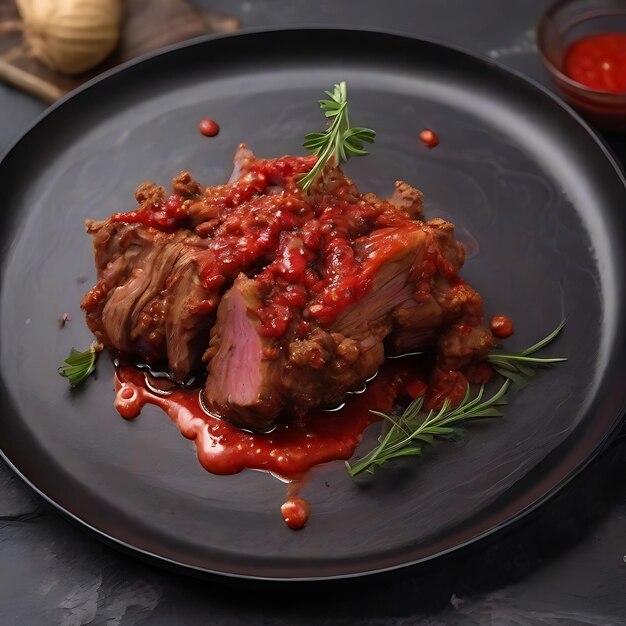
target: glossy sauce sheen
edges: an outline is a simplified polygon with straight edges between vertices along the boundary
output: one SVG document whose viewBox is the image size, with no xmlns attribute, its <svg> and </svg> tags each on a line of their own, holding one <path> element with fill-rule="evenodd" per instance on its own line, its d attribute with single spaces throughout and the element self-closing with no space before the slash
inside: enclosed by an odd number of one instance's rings
<svg viewBox="0 0 626 626">
<path fill-rule="evenodd" d="M 123 418 L 131 419 L 139 415 L 143 404 L 157 405 L 166 412 L 184 436 L 195 442 L 199 461 L 209 472 L 216 474 L 234 474 L 246 468 L 266 470 L 284 477 L 298 476 L 320 463 L 351 458 L 366 426 L 380 419 L 369 410 L 389 411 L 411 375 L 410 358 L 390 362 L 369 385 L 365 393 L 348 396 L 345 407 L 338 411 L 313 410 L 296 423 L 280 424 L 270 434 L 254 433 L 240 429 L 225 420 L 209 415 L 202 407 L 199 390 L 176 390 L 167 395 L 159 395 L 146 386 L 144 374 L 129 365 L 117 369 L 115 406 Z"/>
<path fill-rule="evenodd" d="M 595 90 L 615 94 L 626 93 L 626 33 L 605 33 L 587 37 L 574 42 L 566 53 L 564 65 L 564 71 L 567 76 L 580 83 Z"/>
<path fill-rule="evenodd" d="M 234 474 L 247 468 L 267 471 L 288 481 L 287 499 L 281 507 L 281 513 L 286 524 L 293 529 L 300 529 L 306 524 L 310 511 L 310 504 L 298 495 L 304 474 L 315 465 L 336 460 L 346 460 L 353 455 L 364 431 L 369 425 L 380 420 L 370 410 L 389 412 L 399 396 L 409 398 L 426 395 L 426 405 L 433 406 L 442 399 L 450 397 L 457 404 L 465 392 L 466 378 L 459 372 L 449 372 L 436 369 L 432 382 L 432 394 L 420 375 L 429 369 L 419 357 L 407 357 L 387 362 L 363 393 L 349 395 L 343 408 L 336 411 L 313 410 L 297 423 L 278 425 L 272 433 L 262 434 L 241 430 L 228 422 L 207 413 L 202 406 L 199 390 L 179 389 L 159 394 L 148 386 L 146 375 L 132 366 L 119 366 L 116 371 L 115 385 L 117 390 L 115 407 L 123 418 L 132 419 L 138 416 L 144 404 L 153 404 L 165 411 L 186 438 L 194 441 L 199 461 L 204 468 L 213 474 Z"/>
</svg>

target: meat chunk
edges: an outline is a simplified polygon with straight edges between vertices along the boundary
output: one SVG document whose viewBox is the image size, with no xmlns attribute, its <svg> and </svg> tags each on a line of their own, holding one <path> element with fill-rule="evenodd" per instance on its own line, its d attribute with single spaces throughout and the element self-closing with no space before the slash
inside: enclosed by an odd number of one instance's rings
<svg viewBox="0 0 626 626">
<path fill-rule="evenodd" d="M 280 419 L 296 419 L 313 407 L 332 407 L 342 402 L 347 393 L 358 391 L 383 363 L 386 354 L 424 349 L 436 351 L 439 369 L 461 369 L 486 355 L 494 340 L 482 323 L 482 298 L 458 276 L 464 261 L 463 247 L 454 239 L 454 226 L 440 218 L 424 222 L 422 192 L 399 180 L 390 200 L 360 192 L 338 167 L 328 165 L 306 194 L 297 182 L 313 167 L 317 158 L 287 156 L 276 159 L 259 159 L 242 143 L 235 157 L 233 174 L 227 184 L 203 188 L 187 171 L 173 178 L 171 193 L 153 183 L 144 183 L 136 190 L 137 209 L 86 225 L 93 239 L 98 281 L 82 300 L 88 324 L 98 339 L 109 348 L 167 367 L 180 380 L 202 367 L 208 372 L 202 395 L 207 408 L 245 428 L 267 431 Z"/>
<path fill-rule="evenodd" d="M 279 378 L 276 374 L 285 358 L 279 353 L 273 352 L 271 342 L 258 333 L 259 322 L 251 312 L 260 305 L 256 283 L 242 274 L 235 281 L 231 288 L 222 299 L 218 309 L 216 322 L 211 332 L 209 373 L 203 394 L 205 404 L 212 411 L 242 426 L 260 431 L 267 430 L 282 407 L 281 391 L 277 385 Z"/>
<path fill-rule="evenodd" d="M 348 392 L 362 388 L 364 381 L 373 375 L 384 360 L 383 339 L 388 329 L 380 325 L 362 333 L 355 339 L 317 327 L 304 339 L 295 339 L 280 347 L 263 335 L 260 321 L 254 312 L 260 305 L 260 287 L 256 280 L 240 275 L 222 299 L 211 335 L 208 376 L 203 393 L 204 402 L 209 410 L 241 426 L 261 431 L 270 429 L 280 415 L 300 416 L 313 406 L 333 407 L 340 403 Z"/>
<path fill-rule="evenodd" d="M 370 281 L 369 289 L 357 300 L 345 308 L 330 327 L 325 328 L 318 323 L 309 323 L 309 329 L 304 336 L 299 337 L 294 326 L 278 346 L 263 335 L 263 326 L 253 311 L 261 309 L 264 289 L 261 282 L 240 276 L 222 301 L 212 333 L 209 374 L 204 392 L 205 401 L 212 410 L 238 423 L 256 429 L 269 427 L 282 414 L 301 415 L 312 406 L 335 406 L 344 400 L 346 393 L 362 388 L 365 381 L 375 375 L 385 358 L 384 339 L 392 331 L 394 310 L 410 298 L 414 290 L 412 274 L 416 260 L 422 259 L 434 235 L 411 221 L 402 227 L 380 229 L 355 241 L 354 249 L 361 272 L 360 281 Z"/>
<path fill-rule="evenodd" d="M 199 283 L 196 261 L 199 249 L 186 231 L 167 233 L 137 224 L 127 224 L 106 220 L 99 222 L 88 221 L 87 231 L 93 235 L 99 281 L 85 296 L 81 304 L 90 329 L 103 344 L 117 352 L 137 355 L 143 360 L 154 363 L 168 363 L 173 376 L 182 380 L 201 364 L 200 358 L 203 350 L 196 340 L 205 332 L 207 339 L 210 320 L 203 310 L 203 305 L 210 292 Z"/>
</svg>

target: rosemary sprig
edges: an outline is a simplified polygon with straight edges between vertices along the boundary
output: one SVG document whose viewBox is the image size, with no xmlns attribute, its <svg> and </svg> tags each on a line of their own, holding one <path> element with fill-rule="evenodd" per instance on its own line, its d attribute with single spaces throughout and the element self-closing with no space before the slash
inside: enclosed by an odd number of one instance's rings
<svg viewBox="0 0 626 626">
<path fill-rule="evenodd" d="M 529 356 L 543 348 L 553 341 L 560 333 L 566 324 L 566 320 L 563 320 L 555 330 L 540 341 L 516 355 L 504 352 L 500 350 L 493 350 L 489 355 L 487 360 L 495 371 L 502 376 L 510 380 L 513 384 L 513 389 L 518 390 L 525 386 L 535 374 L 538 367 L 545 366 L 549 366 L 556 363 L 568 360 L 564 358 L 541 358 Z"/>
<path fill-rule="evenodd" d="M 62 365 L 58 369 L 58 373 L 62 376 L 68 378 L 70 385 L 73 388 L 80 384 L 94 371 L 97 354 L 102 350 L 102 346 L 98 341 L 93 341 L 89 348 L 83 352 L 79 352 L 73 347 Z"/>
<path fill-rule="evenodd" d="M 333 91 L 325 91 L 329 99 L 319 100 L 320 108 L 325 111 L 325 117 L 333 119 L 327 131 L 307 134 L 303 146 L 318 157 L 317 162 L 309 172 L 298 181 L 300 185 L 306 193 L 321 174 L 329 162 L 339 163 L 348 160 L 351 156 L 368 154 L 363 148 L 363 142 L 373 143 L 375 138 L 375 131 L 367 128 L 357 127 L 351 128 L 349 121 L 347 93 L 347 87 L 345 81 L 334 85 Z"/>
<path fill-rule="evenodd" d="M 491 397 L 484 399 L 485 387 L 481 386 L 476 395 L 472 397 L 471 387 L 468 385 L 464 398 L 456 408 L 451 408 L 448 399 L 438 411 L 431 410 L 427 412 L 423 410 L 424 398 L 416 398 L 399 417 L 376 411 L 371 411 L 385 420 L 386 424 L 384 432 L 379 438 L 379 444 L 367 454 L 353 464 L 346 462 L 347 471 L 353 478 L 364 472 L 373 474 L 376 468 L 393 459 L 410 456 L 420 456 L 424 444 L 433 444 L 436 438 L 455 439 L 462 436 L 457 424 L 479 418 L 500 417 L 502 414 L 498 407 L 507 403 L 506 395 L 508 391 L 521 388 L 534 374 L 537 367 L 546 366 L 566 360 L 561 358 L 538 358 L 529 356 L 546 346 L 557 337 L 565 325 L 564 320 L 553 332 L 536 344 L 517 354 L 511 354 L 495 351 L 490 354 L 488 360 L 496 371 L 506 379 Z"/>
</svg>

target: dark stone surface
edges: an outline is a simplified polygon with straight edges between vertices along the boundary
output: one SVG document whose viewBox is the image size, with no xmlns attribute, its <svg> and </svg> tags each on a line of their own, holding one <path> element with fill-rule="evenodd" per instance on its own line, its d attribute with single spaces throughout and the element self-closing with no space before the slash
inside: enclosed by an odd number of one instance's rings
<svg viewBox="0 0 626 626">
<path fill-rule="evenodd" d="M 76 626 L 87 624 L 126 625 L 213 624 L 325 624 L 336 626 L 355 623 L 372 625 L 501 624 L 626 624 L 626 438 L 622 436 L 556 498 L 522 525 L 489 542 L 416 572 L 406 571 L 369 580 L 326 585 L 269 586 L 194 580 L 164 571 L 117 552 L 66 521 L 26 487 L 4 464 L 0 463 L 0 625 L 58 624 Z M 198 3 L 238 15 L 244 27 L 312 23 L 387 28 L 436 39 L 480 53 L 547 84 L 547 78 L 537 59 L 532 35 L 533 27 L 548 3 L 544 0 L 436 0 L 338 1 L 303 2 L 206 0 Z M 4 150 L 45 107 L 28 97 L 0 84 L 0 150 Z M 626 138 L 606 137 L 626 164 Z"/>
</svg>

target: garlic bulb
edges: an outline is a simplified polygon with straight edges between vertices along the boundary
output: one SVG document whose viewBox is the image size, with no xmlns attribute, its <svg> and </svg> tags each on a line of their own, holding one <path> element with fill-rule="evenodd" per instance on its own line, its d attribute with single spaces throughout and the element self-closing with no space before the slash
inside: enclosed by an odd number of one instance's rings
<svg viewBox="0 0 626 626">
<path fill-rule="evenodd" d="M 77 74 L 92 68 L 106 58 L 116 46 L 119 38 L 122 12 L 122 0 L 17 0 L 18 8 L 24 22 L 24 36 L 31 55 L 51 68 L 69 74 Z"/>
</svg>

